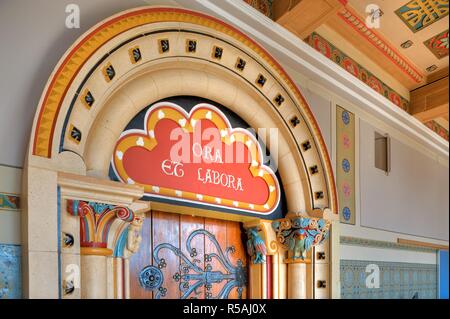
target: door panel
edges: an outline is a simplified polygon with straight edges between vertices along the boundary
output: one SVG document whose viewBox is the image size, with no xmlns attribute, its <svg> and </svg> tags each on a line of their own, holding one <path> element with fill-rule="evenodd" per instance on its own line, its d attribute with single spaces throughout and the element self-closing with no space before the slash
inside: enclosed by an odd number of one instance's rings
<svg viewBox="0 0 450 319">
<path fill-rule="evenodd" d="M 141 244 L 140 248 L 130 259 L 130 277 L 132 280 L 130 280 L 130 289 L 132 298 L 141 299 L 149 299 L 153 298 L 153 292 L 150 290 L 142 289 L 139 280 L 133 280 L 135 278 L 139 278 L 139 275 L 142 269 L 149 264 L 152 259 L 152 245 L 145 245 Z M 142 228 L 142 235 L 143 241 L 151 237 L 151 218 L 146 218 L 143 223 Z M 150 217 L 150 215 L 146 216 Z"/>
<path fill-rule="evenodd" d="M 204 246 L 205 241 L 204 239 L 204 235 L 196 236 L 191 242 L 193 247 L 195 247 L 196 251 L 191 257 L 190 253 L 187 249 L 185 244 L 182 244 L 187 242 L 189 235 L 196 230 L 203 228 L 204 224 L 204 218 L 199 217 L 195 217 L 187 215 L 180 215 L 180 226 L 182 230 L 180 239 L 181 245 L 181 249 L 184 254 L 198 261 L 197 265 L 203 270 L 205 265 L 203 256 L 205 251 Z M 192 297 L 200 299 L 205 299 L 205 291 L 203 286 L 193 292 Z M 195 284 L 195 280 L 190 280 L 189 285 L 190 287 Z"/>
<path fill-rule="evenodd" d="M 173 214 L 167 214 L 162 212 L 155 211 L 152 213 L 153 227 L 152 236 L 153 240 L 152 243 L 153 249 L 161 245 L 159 244 L 167 244 L 179 248 L 180 237 L 179 228 L 179 215 Z M 159 288 L 161 288 L 160 293 L 161 297 L 171 299 L 176 299 L 180 298 L 180 291 L 177 282 L 168 275 L 177 273 L 179 269 L 180 259 L 177 255 L 166 249 L 160 249 L 157 254 L 154 249 L 153 260 L 153 265 L 158 267 L 162 270 L 164 277 L 164 285 Z M 159 262 L 155 260 L 155 256 L 159 256 Z"/>
<path fill-rule="evenodd" d="M 172 299 L 185 298 L 246 298 L 246 278 L 247 274 L 246 263 L 246 255 L 241 237 L 241 223 L 153 211 L 147 214 L 142 233 L 142 240 L 139 252 L 132 256 L 130 260 L 130 298 L 168 298 Z"/>
<path fill-rule="evenodd" d="M 223 251 L 227 247 L 226 234 L 226 221 L 220 220 L 215 220 L 205 219 L 205 224 L 204 229 L 215 235 L 217 241 Z M 213 271 L 219 271 L 225 274 L 226 269 L 221 262 L 222 258 L 212 258 L 210 259 L 206 259 L 207 263 L 206 267 L 211 266 Z M 222 281 L 211 286 L 213 287 L 206 287 L 205 293 L 207 297 L 217 296 L 221 291 L 226 283 Z M 209 255 L 218 253 L 217 248 L 214 244 L 214 242 L 206 239 L 205 242 L 205 258 Z"/>
<path fill-rule="evenodd" d="M 233 264 L 237 264 L 240 259 L 245 265 L 246 261 L 246 251 L 243 245 L 242 234 L 240 224 L 232 222 L 227 222 L 227 247 L 235 247 L 234 253 L 230 254 L 230 259 Z M 229 299 L 238 299 L 238 291 L 235 289 L 231 291 Z M 246 298 L 246 292 L 244 289 L 242 298 Z"/>
</svg>

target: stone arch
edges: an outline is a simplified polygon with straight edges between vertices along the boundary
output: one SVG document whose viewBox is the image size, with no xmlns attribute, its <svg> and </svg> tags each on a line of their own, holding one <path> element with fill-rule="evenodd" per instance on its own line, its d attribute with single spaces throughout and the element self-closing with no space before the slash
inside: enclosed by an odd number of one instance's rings
<svg viewBox="0 0 450 319">
<path fill-rule="evenodd" d="M 132 186 L 119 191 L 108 180 L 107 171 L 114 143 L 129 121 L 146 106 L 163 98 L 179 95 L 193 95 L 215 101 L 235 112 L 253 127 L 279 127 L 278 167 L 288 202 L 288 209 L 291 214 L 332 219 L 337 217 L 337 200 L 331 163 L 320 130 L 308 105 L 295 84 L 274 58 L 260 46 L 237 29 L 209 16 L 187 10 L 171 8 L 143 7 L 122 12 L 97 24 L 76 41 L 59 62 L 48 82 L 40 101 L 33 125 L 25 170 L 24 192 L 26 199 L 25 209 L 27 216 L 24 229 L 26 243 L 38 236 L 39 228 L 31 231 L 28 225 L 37 219 L 43 224 L 41 231 L 49 230 L 49 235 L 42 236 L 43 241 L 30 244 L 28 254 L 34 250 L 56 253 L 61 251 L 61 223 L 55 221 L 61 217 L 60 199 L 76 195 L 89 201 L 88 186 L 93 187 L 94 180 L 100 180 L 103 186 L 94 186 L 112 203 L 123 206 L 140 205 L 137 201 L 142 195 L 142 190 Z M 49 193 L 46 204 L 37 204 L 36 191 L 43 187 L 53 188 Z M 78 183 L 77 178 L 66 173 L 73 173 L 87 177 Z M 32 291 L 34 283 L 30 277 L 26 290 Z M 74 232 L 80 225 L 71 225 Z M 43 210 L 52 212 L 42 216 Z M 56 280 L 60 291 L 61 281 Z"/>
</svg>

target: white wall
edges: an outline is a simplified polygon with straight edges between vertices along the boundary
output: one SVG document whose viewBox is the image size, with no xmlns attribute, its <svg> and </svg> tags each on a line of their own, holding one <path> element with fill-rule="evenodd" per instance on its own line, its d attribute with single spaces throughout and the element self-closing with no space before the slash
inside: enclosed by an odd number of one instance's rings
<svg viewBox="0 0 450 319">
<path fill-rule="evenodd" d="M 449 204 L 448 159 L 425 147 L 401 133 L 398 129 L 387 124 L 364 111 L 361 107 L 343 99 L 325 88 L 318 85 L 295 70 L 288 68 L 288 72 L 298 84 L 317 119 L 328 148 L 333 164 L 336 160 L 335 151 L 335 104 L 340 105 L 355 114 L 356 126 L 356 191 L 358 195 L 356 199 L 356 225 L 341 224 L 340 235 L 381 241 L 396 242 L 398 238 L 429 242 L 448 246 L 448 210 Z M 388 176 L 374 167 L 374 140 L 373 136 L 375 126 L 380 133 L 388 133 L 392 139 L 392 173 Z M 359 250 L 355 250 L 353 246 L 341 245 L 343 256 L 358 258 Z M 368 248 L 365 258 L 371 257 L 377 260 L 383 255 Z M 391 250 L 381 249 L 388 256 Z M 435 254 L 428 255 L 434 260 Z M 395 260 L 401 262 L 401 256 Z"/>
<path fill-rule="evenodd" d="M 331 100 L 320 95 L 315 93 L 306 87 L 299 86 L 302 94 L 306 100 L 310 107 L 317 121 L 329 153 L 332 154 L 332 110 L 331 106 L 332 106 Z"/>
<path fill-rule="evenodd" d="M 145 5 L 153 4 L 176 5 L 173 0 L 94 0 L 0 0 L 0 19 L 1 23 L 0 32 L 0 68 L 2 76 L 0 78 L 0 95 L 2 99 L 0 107 L 0 164 L 22 167 L 25 153 L 29 140 L 32 122 L 42 92 L 52 71 L 61 57 L 77 38 L 90 28 L 105 18 L 124 10 Z M 69 29 L 65 27 L 66 14 L 65 7 L 72 2 L 80 6 L 80 29 Z"/>
<path fill-rule="evenodd" d="M 449 186 L 448 178 L 449 168 L 441 164 L 435 159 L 403 143 L 395 138 L 391 138 L 391 171 L 388 175 L 374 166 L 375 153 L 374 136 L 376 131 L 384 134 L 362 119 L 360 125 L 360 182 L 361 210 L 361 226 L 389 230 L 407 234 L 443 240 L 448 240 L 449 236 L 448 226 L 449 222 L 449 200 L 448 196 Z"/>
</svg>

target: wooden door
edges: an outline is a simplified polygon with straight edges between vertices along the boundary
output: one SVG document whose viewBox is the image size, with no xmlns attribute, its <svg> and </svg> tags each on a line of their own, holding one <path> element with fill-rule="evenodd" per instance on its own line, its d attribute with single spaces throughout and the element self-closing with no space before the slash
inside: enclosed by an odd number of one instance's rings
<svg viewBox="0 0 450 319">
<path fill-rule="evenodd" d="M 199 299 L 222 298 L 234 299 L 241 298 L 246 298 L 247 290 L 247 262 L 240 223 L 206 218 L 153 211 L 147 215 L 143 226 L 141 247 L 138 252 L 130 258 L 130 298 L 159 298 L 180 299 L 195 298 Z"/>
</svg>

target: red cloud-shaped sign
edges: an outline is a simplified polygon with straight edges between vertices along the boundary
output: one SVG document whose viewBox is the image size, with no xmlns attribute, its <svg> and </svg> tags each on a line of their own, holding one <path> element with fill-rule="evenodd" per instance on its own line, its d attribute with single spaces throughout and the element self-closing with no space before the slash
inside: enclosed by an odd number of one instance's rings
<svg viewBox="0 0 450 319">
<path fill-rule="evenodd" d="M 112 161 L 113 168 L 120 180 L 125 183 L 142 185 L 147 196 L 165 198 L 174 200 L 191 202 L 262 214 L 270 214 L 278 205 L 280 198 L 280 190 L 277 178 L 271 169 L 262 163 L 263 159 L 260 145 L 249 131 L 239 128 L 233 129 L 224 114 L 214 106 L 207 104 L 200 104 L 194 107 L 189 114 L 184 109 L 173 103 L 161 102 L 150 108 L 146 113 L 144 130 L 131 129 L 124 132 L 116 145 Z"/>
</svg>

